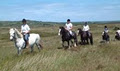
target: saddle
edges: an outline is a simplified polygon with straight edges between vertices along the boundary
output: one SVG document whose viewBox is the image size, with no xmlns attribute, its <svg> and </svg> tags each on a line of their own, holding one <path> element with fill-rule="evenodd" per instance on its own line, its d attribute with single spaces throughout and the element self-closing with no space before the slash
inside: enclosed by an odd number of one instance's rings
<svg viewBox="0 0 120 71">
<path fill-rule="evenodd" d="M 90 35 L 91 34 L 87 31 L 83 31 L 83 36 L 86 37 L 84 36 L 89 37 Z"/>
</svg>

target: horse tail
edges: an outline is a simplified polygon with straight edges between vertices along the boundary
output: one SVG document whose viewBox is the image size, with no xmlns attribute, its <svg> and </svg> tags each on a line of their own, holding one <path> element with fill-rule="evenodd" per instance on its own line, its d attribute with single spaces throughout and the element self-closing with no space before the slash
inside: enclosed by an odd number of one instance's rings
<svg viewBox="0 0 120 71">
<path fill-rule="evenodd" d="M 93 37 L 91 33 L 90 40 L 91 45 L 93 45 Z"/>
<path fill-rule="evenodd" d="M 37 38 L 36 43 L 38 47 L 39 45 L 42 49 L 43 47 L 40 42 L 41 39 L 39 34 L 37 34 Z"/>
</svg>

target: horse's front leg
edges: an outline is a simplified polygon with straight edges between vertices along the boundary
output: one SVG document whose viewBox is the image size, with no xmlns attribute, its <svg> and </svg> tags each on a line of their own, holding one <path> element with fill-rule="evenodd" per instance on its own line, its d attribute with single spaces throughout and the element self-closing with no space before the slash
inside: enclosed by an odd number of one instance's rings
<svg viewBox="0 0 120 71">
<path fill-rule="evenodd" d="M 69 50 L 70 49 L 70 45 L 69 41 L 67 41 L 68 45 Z"/>
<path fill-rule="evenodd" d="M 19 55 L 21 55 L 22 50 L 19 46 L 17 49 L 18 56 Z"/>
<path fill-rule="evenodd" d="M 83 40 L 83 45 L 85 45 L 85 37 Z"/>
<path fill-rule="evenodd" d="M 75 46 L 74 45 L 74 43 L 71 39 L 71 47 Z"/>
<path fill-rule="evenodd" d="M 64 47 L 64 41 L 62 41 L 62 47 Z"/>
<path fill-rule="evenodd" d="M 77 47 L 78 44 L 77 35 L 75 39 L 74 37 L 74 47 Z"/>
<path fill-rule="evenodd" d="M 30 45 L 31 50 L 31 54 L 33 51 L 33 47 L 35 45 L 32 45 L 31 47 Z"/>
<path fill-rule="evenodd" d="M 86 38 L 87 44 L 89 44 L 88 37 Z"/>
</svg>

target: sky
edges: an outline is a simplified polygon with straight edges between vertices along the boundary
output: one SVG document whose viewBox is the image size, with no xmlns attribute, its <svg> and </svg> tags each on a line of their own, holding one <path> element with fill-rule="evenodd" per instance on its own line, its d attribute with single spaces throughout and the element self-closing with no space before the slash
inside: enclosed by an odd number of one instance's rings
<svg viewBox="0 0 120 71">
<path fill-rule="evenodd" d="M 82 21 L 113 21 L 120 20 L 120 0 L 0 0 L 0 21 L 19 21 L 23 19 L 24 18 L 30 20 L 42 21 L 59 22 L 64 22 L 68 19 L 72 19 L 70 20 L 75 22 Z"/>
</svg>

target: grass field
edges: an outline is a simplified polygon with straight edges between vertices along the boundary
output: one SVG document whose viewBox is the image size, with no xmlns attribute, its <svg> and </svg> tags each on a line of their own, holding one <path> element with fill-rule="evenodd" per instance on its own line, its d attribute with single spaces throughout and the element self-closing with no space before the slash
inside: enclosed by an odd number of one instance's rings
<svg viewBox="0 0 120 71">
<path fill-rule="evenodd" d="M 110 43 L 100 43 L 101 39 L 101 35 L 105 24 L 90 24 L 91 30 L 92 34 L 93 32 L 94 41 L 94 45 L 85 45 L 87 46 L 79 45 L 78 47 L 69 49 L 67 50 L 57 48 L 62 47 L 61 43 L 61 39 L 60 36 L 57 36 L 58 28 L 59 27 L 58 25 L 52 26 L 46 27 L 48 26 L 43 27 L 39 27 L 35 28 L 36 27 L 31 27 L 31 32 L 37 33 L 40 34 L 41 38 L 41 42 L 44 48 L 44 49 L 39 52 L 38 51 L 35 45 L 34 52 L 32 53 L 31 54 L 29 49 L 27 49 L 23 50 L 23 53 L 19 56 L 17 55 L 17 51 L 15 47 L 13 42 L 9 40 L 9 28 L 11 27 L 0 27 L 0 71 L 120 71 L 120 41 L 114 41 L 114 36 L 115 34 L 114 27 L 118 26 L 119 28 L 120 24 L 107 24 L 107 25 L 110 30 L 109 34 L 110 34 L 111 39 Z M 82 28 L 82 25 L 78 25 L 74 27 L 75 32 L 77 29 L 78 28 Z M 18 29 L 20 30 L 19 27 Z M 79 41 L 79 38 L 78 39 Z"/>
</svg>

